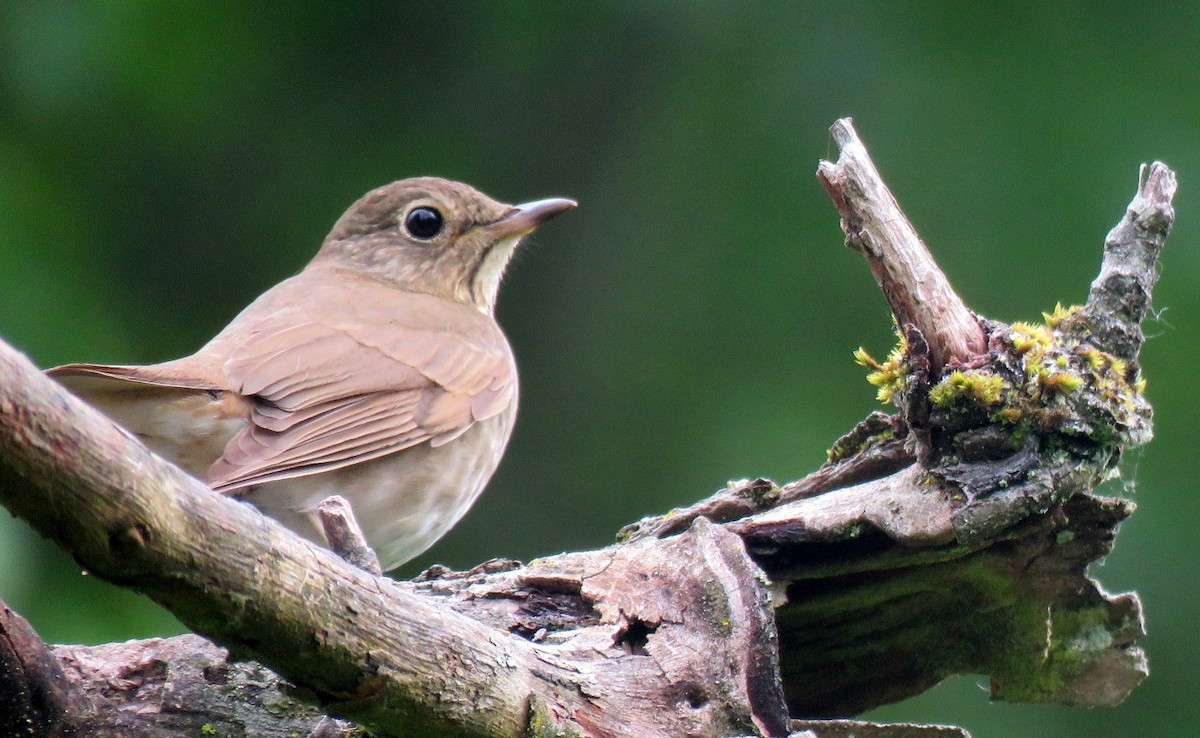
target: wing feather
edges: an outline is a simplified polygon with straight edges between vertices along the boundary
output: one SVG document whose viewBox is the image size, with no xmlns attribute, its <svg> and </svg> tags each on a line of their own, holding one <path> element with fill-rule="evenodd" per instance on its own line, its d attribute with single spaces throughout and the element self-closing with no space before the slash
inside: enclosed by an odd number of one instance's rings
<svg viewBox="0 0 1200 738">
<path fill-rule="evenodd" d="M 345 285 L 346 274 L 298 283 L 303 274 L 274 288 L 244 311 L 206 347 L 192 357 L 149 367 L 76 364 L 49 371 L 94 399 L 119 398 L 108 411 L 120 422 L 149 417 L 159 398 L 196 397 L 196 408 L 222 407 L 231 434 L 220 437 L 224 449 L 203 475 L 215 490 L 235 490 L 259 483 L 316 473 L 372 459 L 426 442 L 440 446 L 464 434 L 476 423 L 515 407 L 517 392 L 516 367 L 506 340 L 492 319 L 473 308 L 426 295 L 404 292 L 368 280 Z M 202 458 L 191 440 L 157 445 L 178 462 L 184 455 Z M 126 398 L 146 398 L 137 413 L 125 410 Z M 218 450 L 203 450 L 211 461 Z M 149 439 L 156 428 L 144 431 Z"/>
<path fill-rule="evenodd" d="M 421 411 L 422 396 L 438 390 L 408 391 L 394 393 L 379 393 L 349 402 L 315 415 L 280 432 L 273 431 L 256 422 L 257 410 L 251 414 L 253 424 L 230 442 L 222 458 L 209 469 L 208 480 L 215 490 L 232 490 L 253 484 L 338 468 L 413 446 L 451 431 L 464 431 L 472 425 L 467 401 L 443 392 L 437 405 L 458 407 L 458 413 L 443 407 L 434 416 Z"/>
<path fill-rule="evenodd" d="M 249 341 L 232 350 L 223 368 L 233 388 L 255 399 L 249 426 L 231 440 L 221 458 L 208 470 L 207 479 L 214 489 L 227 490 L 343 467 L 427 442 L 439 446 L 464 434 L 475 422 L 499 415 L 516 402 L 516 369 L 506 340 L 492 321 L 473 309 L 424 296 L 388 290 L 391 297 L 408 303 L 394 313 L 379 309 L 370 314 L 330 310 L 322 319 L 296 323 L 284 314 L 258 322 Z"/>
</svg>

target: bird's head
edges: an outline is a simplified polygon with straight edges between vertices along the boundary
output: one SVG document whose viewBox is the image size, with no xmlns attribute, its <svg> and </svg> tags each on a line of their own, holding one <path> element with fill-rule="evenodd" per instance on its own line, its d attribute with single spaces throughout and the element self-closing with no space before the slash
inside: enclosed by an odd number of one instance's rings
<svg viewBox="0 0 1200 738">
<path fill-rule="evenodd" d="M 474 306 L 489 313 L 493 312 L 501 277 L 521 238 L 555 215 L 577 205 L 571 200 L 558 198 L 535 201 L 515 206 L 503 204 L 464 184 L 438 178 L 426 177 L 401 180 L 371 191 L 358 200 L 338 219 L 312 264 L 352 270 L 407 290 L 430 294 Z"/>
</svg>

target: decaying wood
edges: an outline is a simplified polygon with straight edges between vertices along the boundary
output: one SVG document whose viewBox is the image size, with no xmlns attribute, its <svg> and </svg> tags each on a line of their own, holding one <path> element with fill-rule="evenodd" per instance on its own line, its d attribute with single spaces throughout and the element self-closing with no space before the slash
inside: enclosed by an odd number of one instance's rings
<svg viewBox="0 0 1200 738">
<path fill-rule="evenodd" d="M 15 616 L 4 621 L 0 637 L 0 726 L 37 724 L 47 735 L 194 736 L 206 726 L 221 736 L 306 734 L 323 711 L 358 721 L 379 735 L 604 736 L 876 735 L 889 737 L 966 735 L 938 726 L 872 726 L 835 720 L 918 692 L 954 673 L 989 673 L 995 698 L 1066 704 L 1115 704 L 1145 677 L 1140 607 L 1135 594 L 1109 596 L 1085 575 L 1088 564 L 1106 553 L 1133 503 L 1092 495 L 1127 447 L 1149 439 L 1150 411 L 1139 393 L 1136 361 L 1158 253 L 1172 220 L 1173 174 L 1161 164 L 1151 166 L 1125 219 L 1108 238 L 1103 269 L 1086 307 L 1065 315 L 1036 350 L 1080 370 L 1067 378 L 1032 373 L 1030 349 L 1013 327 L 978 318 L 962 305 L 892 200 L 847 120 L 834 127 L 842 158 L 818 172 L 842 215 L 848 242 L 865 252 L 909 339 L 898 414 L 874 414 L 836 444 L 830 463 L 805 479 L 781 487 L 763 479 L 740 483 L 686 509 L 631 525 L 612 548 L 542 558 L 525 565 L 497 560 L 463 573 L 435 567 L 411 583 L 389 581 L 301 540 L 243 504 L 213 494 L 45 378 L 19 354 L 0 342 L 0 502 L 64 548 L 93 574 L 145 593 L 225 651 L 195 636 L 93 647 L 47 647 Z M 982 372 L 1004 385 L 1004 407 L 929 399 L 954 369 Z M 1117 298 L 1123 288 L 1138 296 L 1131 306 Z M 327 516 L 335 529 L 344 523 L 333 509 Z"/>
<path fill-rule="evenodd" d="M 321 721 L 320 711 L 289 696 L 290 686 L 268 669 L 253 661 L 229 661 L 227 651 L 196 635 L 187 635 L 166 639 L 151 639 L 93 646 L 55 646 L 53 652 L 61 664 L 75 701 L 61 736 L 115 736 L 133 738 L 156 736 L 252 736 L 256 738 L 293 738 L 307 735 Z"/>
<path fill-rule="evenodd" d="M 72 689 L 67 684 L 62 665 L 27 622 L 7 607 L 0 604 L 0 734 L 9 736 L 32 735 L 54 738 L 62 734 L 61 727 L 77 706 Z"/>
</svg>

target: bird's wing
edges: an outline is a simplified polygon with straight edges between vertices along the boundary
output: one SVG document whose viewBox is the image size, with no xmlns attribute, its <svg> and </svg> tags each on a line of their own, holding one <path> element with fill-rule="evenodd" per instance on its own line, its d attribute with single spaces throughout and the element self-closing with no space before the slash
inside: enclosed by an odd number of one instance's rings
<svg viewBox="0 0 1200 738">
<path fill-rule="evenodd" d="M 254 400 L 249 426 L 233 438 L 205 476 L 213 489 L 228 491 L 263 482 L 306 475 L 368 460 L 425 442 L 437 446 L 457 438 L 477 422 L 500 414 L 516 402 L 517 386 L 515 366 L 508 344 L 494 322 L 474 309 L 418 295 L 398 293 L 406 313 L 420 316 L 403 321 L 388 318 L 387 305 L 376 305 L 369 317 L 359 313 L 297 323 L 284 316 L 259 323 L 248 341 L 232 350 L 223 368 L 233 390 Z"/>
<path fill-rule="evenodd" d="M 181 361 L 149 366 L 133 366 L 90 364 L 71 364 L 47 370 L 48 374 L 120 425 L 136 435 L 155 451 L 167 457 L 198 477 L 221 455 L 226 444 L 244 424 L 251 405 L 248 400 L 223 391 L 221 384 L 193 367 L 180 366 Z"/>
<path fill-rule="evenodd" d="M 371 282 L 339 283 L 336 277 L 298 285 L 295 277 L 265 294 L 201 351 L 190 357 L 147 367 L 73 363 L 47 372 L 148 443 L 151 447 L 224 492 L 258 483 L 305 475 L 358 463 L 422 443 L 445 444 L 464 433 L 476 422 L 499 415 L 517 402 L 517 376 L 510 348 L 494 320 L 475 309 L 422 294 L 406 293 Z"/>
</svg>

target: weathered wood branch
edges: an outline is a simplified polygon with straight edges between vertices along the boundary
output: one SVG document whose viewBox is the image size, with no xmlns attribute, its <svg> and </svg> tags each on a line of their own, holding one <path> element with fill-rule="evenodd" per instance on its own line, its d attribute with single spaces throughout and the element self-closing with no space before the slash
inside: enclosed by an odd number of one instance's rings
<svg viewBox="0 0 1200 738">
<path fill-rule="evenodd" d="M 957 300 L 924 247 L 894 257 L 896 240 L 917 243 L 846 120 L 835 131 L 843 156 L 820 170 L 853 244 L 863 244 L 910 339 L 904 361 L 892 368 L 897 415 L 874 414 L 838 443 L 827 466 L 797 483 L 745 482 L 681 511 L 629 527 L 618 546 L 519 563 L 496 561 L 461 574 L 436 567 L 409 584 L 375 576 L 295 537 L 248 506 L 213 494 L 45 378 L 19 354 L 0 342 L 0 502 L 71 553 L 90 573 L 147 594 L 227 652 L 190 636 L 118 646 L 47 648 L 14 617 L 0 623 L 0 720 L 34 720 L 49 735 L 191 736 L 206 723 L 223 735 L 281 735 L 313 727 L 319 714 L 295 700 L 365 725 L 380 734 L 649 736 L 836 735 L 952 735 L 943 729 L 818 722 L 790 725 L 787 717 L 841 717 L 921 691 L 951 673 L 989 673 L 998 699 L 1075 704 L 1117 703 L 1145 676 L 1140 608 L 1135 595 L 1108 596 L 1086 576 L 1086 565 L 1104 554 L 1133 504 L 1090 494 L 1128 447 L 1149 439 L 1150 414 L 1139 390 L 1140 323 L 1155 279 L 1155 259 L 1172 221 L 1173 174 L 1153 165 L 1121 225 L 1109 236 L 1102 273 L 1088 305 L 1037 328 L 979 320 Z M 1133 309 L 1116 297 L 1123 288 L 1141 297 Z"/>
<path fill-rule="evenodd" d="M 821 162 L 816 173 L 839 211 L 847 244 L 865 257 L 900 326 L 913 326 L 921 332 L 928 344 L 932 368 L 935 372 L 952 362 L 968 363 L 986 353 L 985 336 L 974 315 L 963 302 L 933 259 L 877 170 L 848 118 L 836 122 L 829 131 L 842 152 L 837 162 Z"/>
<path fill-rule="evenodd" d="M 1087 303 L 1079 313 L 1069 319 L 1064 328 L 1091 341 L 1100 348 L 1135 366 L 1144 340 L 1141 324 L 1149 309 L 1152 291 L 1158 277 L 1158 258 L 1175 219 L 1172 202 L 1177 186 L 1174 172 L 1156 162 L 1153 166 L 1142 168 L 1138 192 L 1122 220 L 1106 237 L 1101 272 L 1091 286 Z"/>
</svg>

